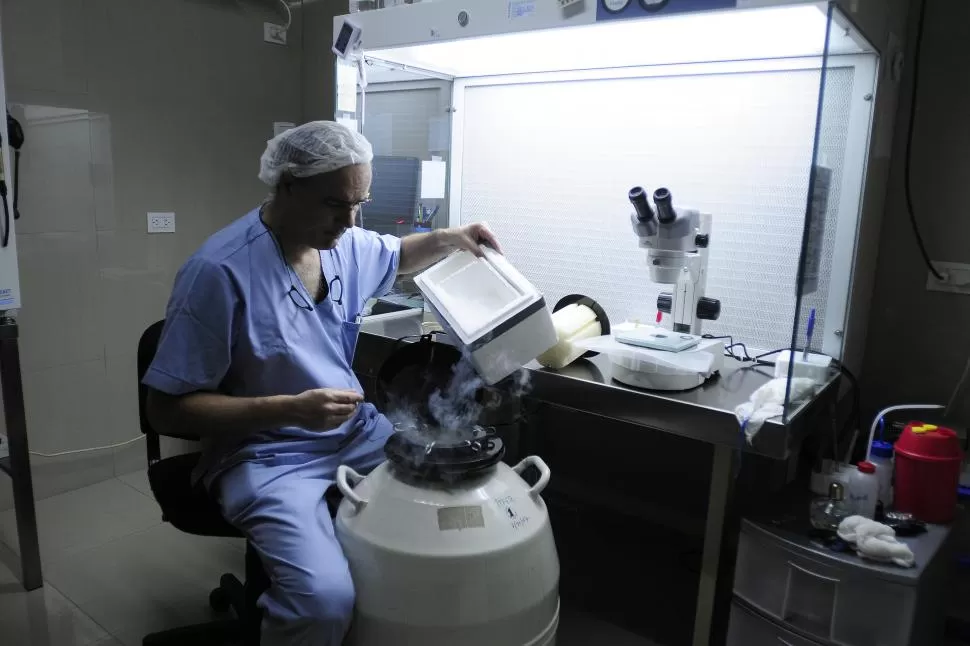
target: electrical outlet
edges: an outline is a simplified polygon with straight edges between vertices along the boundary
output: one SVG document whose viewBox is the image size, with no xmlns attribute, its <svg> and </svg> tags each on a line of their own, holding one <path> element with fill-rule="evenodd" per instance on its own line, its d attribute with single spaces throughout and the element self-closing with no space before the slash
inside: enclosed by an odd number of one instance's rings
<svg viewBox="0 0 970 646">
<path fill-rule="evenodd" d="M 941 281 L 934 276 L 932 272 L 928 272 L 927 287 L 928 291 L 935 291 L 962 294 L 970 294 L 970 264 L 933 261 L 933 265 L 938 272 L 943 275 L 945 280 Z"/>
<path fill-rule="evenodd" d="M 264 42 L 281 45 L 287 45 L 287 29 L 282 25 L 268 22 L 264 22 Z"/>
<path fill-rule="evenodd" d="M 175 233 L 175 212 L 149 212 L 147 215 L 148 227 L 147 229 L 148 233 Z"/>
</svg>

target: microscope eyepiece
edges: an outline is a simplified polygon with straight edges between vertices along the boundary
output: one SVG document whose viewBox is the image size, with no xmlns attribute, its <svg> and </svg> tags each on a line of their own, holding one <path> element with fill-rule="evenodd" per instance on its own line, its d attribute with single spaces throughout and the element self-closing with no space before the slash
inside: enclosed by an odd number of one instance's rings
<svg viewBox="0 0 970 646">
<path fill-rule="evenodd" d="M 673 207 L 672 200 L 672 196 L 670 192 L 667 188 L 658 188 L 654 193 L 653 197 L 657 210 L 659 221 L 663 224 L 669 224 L 676 220 L 676 213 Z"/>
<path fill-rule="evenodd" d="M 633 205 L 637 215 L 637 219 L 642 223 L 654 221 L 656 217 L 648 201 L 646 191 L 641 187 L 634 187 L 629 192 L 629 200 Z"/>
</svg>

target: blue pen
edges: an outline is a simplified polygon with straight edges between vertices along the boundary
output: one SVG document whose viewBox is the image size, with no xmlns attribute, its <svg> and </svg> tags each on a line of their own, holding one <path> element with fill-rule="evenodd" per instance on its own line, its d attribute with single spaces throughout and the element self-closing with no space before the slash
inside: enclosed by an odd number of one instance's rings
<svg viewBox="0 0 970 646">
<path fill-rule="evenodd" d="M 810 313 L 807 326 L 806 345 L 803 354 L 803 361 L 808 361 L 809 351 L 815 326 L 816 312 L 815 308 L 813 308 Z"/>
</svg>

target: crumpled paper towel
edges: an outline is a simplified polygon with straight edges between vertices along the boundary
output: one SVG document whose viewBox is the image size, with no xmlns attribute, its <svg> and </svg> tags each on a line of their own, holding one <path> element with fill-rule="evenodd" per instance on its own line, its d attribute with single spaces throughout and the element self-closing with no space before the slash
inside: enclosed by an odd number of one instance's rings
<svg viewBox="0 0 970 646">
<path fill-rule="evenodd" d="M 769 419 L 783 415 L 786 390 L 787 379 L 779 378 L 770 381 L 762 386 L 753 393 L 749 401 L 742 404 L 735 409 L 736 416 L 744 431 L 748 442 L 751 443 L 765 422 Z M 816 381 L 811 379 L 794 377 L 791 381 L 790 401 L 794 403 L 800 402 L 814 394 L 819 385 Z"/>
<path fill-rule="evenodd" d="M 894 530 L 887 526 L 862 516 L 854 515 L 844 519 L 840 524 L 837 532 L 840 538 L 848 543 L 853 544 L 859 555 L 872 560 L 887 563 L 893 563 L 902 567 L 913 567 L 915 563 L 915 557 L 910 547 L 896 539 Z"/>
</svg>

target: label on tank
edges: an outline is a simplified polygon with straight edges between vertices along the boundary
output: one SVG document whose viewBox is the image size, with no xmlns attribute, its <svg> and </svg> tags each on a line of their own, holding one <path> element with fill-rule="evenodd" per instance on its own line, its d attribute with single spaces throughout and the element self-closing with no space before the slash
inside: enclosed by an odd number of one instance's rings
<svg viewBox="0 0 970 646">
<path fill-rule="evenodd" d="M 495 501 L 508 521 L 512 529 L 518 529 L 528 524 L 530 519 L 528 515 L 523 514 L 518 511 L 519 507 L 514 496 L 506 496 L 506 497 L 495 499 Z"/>
<path fill-rule="evenodd" d="M 455 506 L 451 507 L 443 507 L 438 509 L 437 514 L 439 531 L 459 530 L 475 528 L 484 528 L 484 514 L 481 506 Z"/>
</svg>

